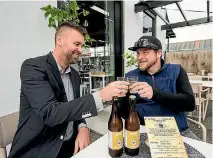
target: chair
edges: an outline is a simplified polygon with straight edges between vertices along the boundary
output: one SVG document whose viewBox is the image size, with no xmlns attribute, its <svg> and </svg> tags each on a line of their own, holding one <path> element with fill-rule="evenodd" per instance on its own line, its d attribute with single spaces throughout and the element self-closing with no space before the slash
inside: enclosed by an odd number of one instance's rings
<svg viewBox="0 0 213 158">
<path fill-rule="evenodd" d="M 99 73 L 89 72 L 89 77 L 90 89 L 90 93 L 92 93 L 98 91 L 99 91 L 103 88 L 104 88 L 107 82 L 105 78 L 108 77 L 103 71 L 103 73 Z M 94 82 L 93 82 L 92 83 L 92 78 L 94 78 Z M 94 85 L 92 84 L 94 83 Z"/>
<path fill-rule="evenodd" d="M 202 80 L 203 77 L 201 76 L 188 76 L 189 80 Z"/>
<path fill-rule="evenodd" d="M 202 139 L 205 143 L 206 142 L 207 132 L 206 131 L 206 127 L 201 123 L 197 121 L 187 117 L 187 120 L 200 126 L 198 127 L 201 127 L 202 131 Z"/>
<path fill-rule="evenodd" d="M 84 72 L 80 74 L 81 83 L 80 88 L 80 95 L 81 97 L 86 95 L 90 93 L 89 91 L 90 89 L 89 74 L 89 72 Z"/>
<path fill-rule="evenodd" d="M 209 99 L 210 88 L 202 89 L 203 88 L 201 83 L 191 83 L 191 85 L 193 92 L 195 96 L 195 101 L 196 107 L 194 111 L 192 112 L 188 112 L 188 116 L 197 117 L 198 117 L 198 122 L 201 122 L 201 117 L 204 120 L 206 116 L 207 109 L 209 101 L 210 97 Z M 198 116 L 197 115 L 198 112 Z"/>
<path fill-rule="evenodd" d="M 80 97 L 85 96 L 87 93 L 87 85 L 85 84 L 81 84 L 80 87 Z"/>
<path fill-rule="evenodd" d="M 12 143 L 13 139 L 14 136 L 17 128 L 19 116 L 19 112 L 16 112 L 0 117 L 0 158 L 7 158 L 6 146 Z"/>
<path fill-rule="evenodd" d="M 205 74 L 205 70 L 200 70 L 201 74 L 201 76 L 204 76 Z"/>
<path fill-rule="evenodd" d="M 212 81 L 213 75 L 213 73 L 208 73 L 208 80 L 211 81 Z"/>
<path fill-rule="evenodd" d="M 196 74 L 192 73 L 187 73 L 188 76 L 194 76 Z"/>
</svg>

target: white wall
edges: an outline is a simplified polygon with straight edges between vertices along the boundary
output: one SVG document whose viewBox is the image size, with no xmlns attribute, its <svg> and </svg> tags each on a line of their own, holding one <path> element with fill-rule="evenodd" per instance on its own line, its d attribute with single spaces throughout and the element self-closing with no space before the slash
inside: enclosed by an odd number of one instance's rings
<svg viewBox="0 0 213 158">
<path fill-rule="evenodd" d="M 0 96 L 0 116 L 19 110 L 20 81 L 20 67 L 23 61 L 28 58 L 46 54 L 53 49 L 54 45 L 54 29 L 48 28 L 48 20 L 44 20 L 44 12 L 40 10 L 40 8 L 49 4 L 56 6 L 56 1 L 28 1 L 0 1 L 0 20 L 1 18 L 0 33 L 1 36 L 0 41 L 0 53 L 1 51 L 0 66 L 1 74 L 0 81 L 1 85 Z"/>
<path fill-rule="evenodd" d="M 135 4 L 139 1 L 124 1 L 124 52 L 128 51 L 128 48 L 132 46 L 134 46 L 134 42 L 136 42 L 143 34 L 143 12 L 135 13 L 134 10 L 134 4 Z M 164 22 L 158 17 L 157 16 L 156 27 L 156 37 L 161 41 L 163 49 L 164 52 L 165 48 L 165 44 L 166 32 L 161 30 L 161 25 L 164 25 Z M 128 72 L 134 69 L 136 68 L 134 66 L 130 67 L 126 67 L 126 63 L 127 61 L 125 58 L 124 63 L 124 73 Z M 158 12 L 162 14 L 162 16 L 165 16 L 165 12 L 163 10 L 159 9 L 157 9 Z"/>
<path fill-rule="evenodd" d="M 143 34 L 143 12 L 137 13 L 134 12 L 134 4 L 135 4 L 139 1 L 132 0 L 134 1 L 124 1 L 124 52 L 128 51 L 128 48 L 134 46 L 134 44 Z M 131 67 L 126 67 L 126 58 L 124 61 L 124 73 L 125 73 L 135 68 L 134 66 L 130 68 Z"/>
</svg>

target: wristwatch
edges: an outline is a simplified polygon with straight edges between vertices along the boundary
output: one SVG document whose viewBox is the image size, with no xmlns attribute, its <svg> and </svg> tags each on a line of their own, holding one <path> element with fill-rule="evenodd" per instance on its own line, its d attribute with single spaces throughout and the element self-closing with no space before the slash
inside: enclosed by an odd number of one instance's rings
<svg viewBox="0 0 213 158">
<path fill-rule="evenodd" d="M 78 130 L 83 127 L 85 127 L 89 129 L 87 125 L 88 124 L 82 123 L 81 122 L 78 126 Z"/>
</svg>

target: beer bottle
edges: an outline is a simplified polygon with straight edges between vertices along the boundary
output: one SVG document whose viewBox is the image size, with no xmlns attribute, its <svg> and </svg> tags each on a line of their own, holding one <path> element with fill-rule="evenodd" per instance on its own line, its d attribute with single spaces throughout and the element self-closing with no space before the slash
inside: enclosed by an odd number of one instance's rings
<svg viewBox="0 0 213 158">
<path fill-rule="evenodd" d="M 130 95 L 129 99 L 130 107 L 129 116 L 125 121 L 125 153 L 130 156 L 137 156 L 139 153 L 140 133 L 139 131 L 140 129 L 140 122 L 138 116 L 138 115 L 135 109 L 136 101 L 136 97 L 134 95 Z"/>
<path fill-rule="evenodd" d="M 111 114 L 108 123 L 108 141 L 109 155 L 112 157 L 120 157 L 122 155 L 123 151 L 123 123 L 121 117 L 120 118 L 117 111 L 118 103 L 118 97 L 114 97 L 113 99 L 112 108 Z"/>
</svg>

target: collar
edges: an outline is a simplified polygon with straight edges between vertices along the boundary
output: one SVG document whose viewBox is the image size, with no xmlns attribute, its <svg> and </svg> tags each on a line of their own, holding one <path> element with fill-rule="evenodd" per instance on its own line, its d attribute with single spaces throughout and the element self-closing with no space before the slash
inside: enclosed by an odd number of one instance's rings
<svg viewBox="0 0 213 158">
<path fill-rule="evenodd" d="M 165 66 L 165 63 L 163 59 L 161 57 L 161 67 L 157 72 L 152 75 L 152 76 L 157 74 L 161 72 L 161 70 L 162 72 Z M 150 75 L 147 71 L 143 71 L 138 68 L 139 72 L 146 75 Z"/>
<path fill-rule="evenodd" d="M 61 75 L 70 73 L 71 71 L 71 69 L 69 65 L 65 70 L 61 68 L 61 67 L 57 61 L 56 61 L 59 71 Z"/>
<path fill-rule="evenodd" d="M 52 65 L 56 71 L 57 67 L 61 75 L 65 74 L 70 73 L 72 72 L 71 65 L 69 65 L 64 71 L 56 60 L 53 55 L 53 53 L 51 50 L 47 55 L 47 59 L 48 63 Z"/>
<path fill-rule="evenodd" d="M 57 65 L 59 71 L 61 75 L 71 73 L 71 68 L 70 67 L 71 65 L 68 66 L 65 70 L 61 68 L 61 67 L 57 61 L 54 57 L 53 55 L 53 57 Z M 52 53 L 53 53 L 53 52 L 52 51 Z"/>
</svg>

